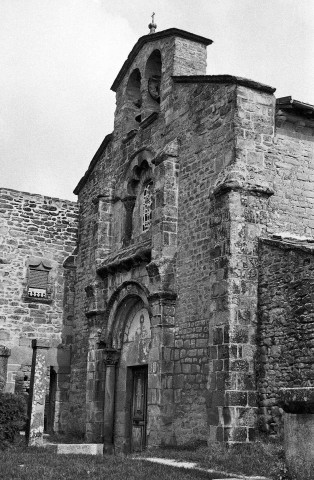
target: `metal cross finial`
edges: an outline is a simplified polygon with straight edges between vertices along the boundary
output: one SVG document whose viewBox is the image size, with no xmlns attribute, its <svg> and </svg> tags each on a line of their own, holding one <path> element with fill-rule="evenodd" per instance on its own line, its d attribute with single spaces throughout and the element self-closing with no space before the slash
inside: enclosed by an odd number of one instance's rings
<svg viewBox="0 0 314 480">
<path fill-rule="evenodd" d="M 155 12 L 153 12 L 152 15 L 152 21 L 148 26 L 148 27 L 150 30 L 149 34 L 155 33 L 155 31 L 157 27 L 157 25 L 156 25 L 154 20 L 155 14 Z"/>
</svg>

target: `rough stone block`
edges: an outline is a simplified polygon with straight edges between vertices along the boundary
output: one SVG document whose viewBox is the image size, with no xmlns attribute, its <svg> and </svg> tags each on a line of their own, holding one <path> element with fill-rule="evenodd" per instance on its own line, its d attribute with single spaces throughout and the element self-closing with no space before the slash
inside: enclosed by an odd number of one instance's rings
<svg viewBox="0 0 314 480">
<path fill-rule="evenodd" d="M 226 393 L 226 404 L 229 406 L 246 406 L 247 404 L 247 399 L 248 395 L 247 392 L 229 391 L 227 392 Z"/>
<path fill-rule="evenodd" d="M 57 451 L 58 454 L 69 454 L 90 455 L 103 455 L 103 444 L 89 444 L 85 443 L 87 444 L 58 444 Z"/>
</svg>

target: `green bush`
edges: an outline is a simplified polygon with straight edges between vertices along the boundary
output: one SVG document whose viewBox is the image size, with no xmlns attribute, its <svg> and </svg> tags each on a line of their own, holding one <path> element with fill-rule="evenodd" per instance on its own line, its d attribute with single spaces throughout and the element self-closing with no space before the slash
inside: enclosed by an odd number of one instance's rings
<svg viewBox="0 0 314 480">
<path fill-rule="evenodd" d="M 27 417 L 26 412 L 26 402 L 24 398 L 20 395 L 8 393 L 0 393 L 0 449 L 4 449 L 13 443 L 16 435 L 24 425 Z"/>
</svg>

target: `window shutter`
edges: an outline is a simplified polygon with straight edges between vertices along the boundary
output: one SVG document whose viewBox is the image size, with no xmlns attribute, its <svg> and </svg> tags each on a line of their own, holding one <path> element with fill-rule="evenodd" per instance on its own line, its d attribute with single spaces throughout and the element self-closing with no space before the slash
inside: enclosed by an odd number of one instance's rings
<svg viewBox="0 0 314 480">
<path fill-rule="evenodd" d="M 29 279 L 28 286 L 32 288 L 44 289 L 46 290 L 47 289 L 48 277 L 48 272 L 46 271 L 34 269 L 30 269 L 29 274 Z"/>
<path fill-rule="evenodd" d="M 47 298 L 48 275 L 49 272 L 47 270 L 30 268 L 29 270 L 28 287 L 28 296 L 30 297 L 43 298 Z"/>
</svg>

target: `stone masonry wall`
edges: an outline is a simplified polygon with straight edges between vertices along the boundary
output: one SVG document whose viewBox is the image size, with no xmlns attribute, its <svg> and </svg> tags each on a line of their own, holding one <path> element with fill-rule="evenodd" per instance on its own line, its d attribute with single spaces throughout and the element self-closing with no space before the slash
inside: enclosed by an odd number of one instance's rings
<svg viewBox="0 0 314 480">
<path fill-rule="evenodd" d="M 314 386 L 314 370 L 313 365 L 314 343 L 314 260 L 312 243 L 278 238 L 278 239 L 264 239 L 260 242 L 259 253 L 259 315 L 257 369 L 260 415 L 260 425 L 266 432 L 276 435 L 282 426 L 282 410 L 278 407 L 279 391 L 282 388 L 305 387 Z"/>
<path fill-rule="evenodd" d="M 104 310 L 115 291 L 126 282 L 136 282 L 151 293 L 156 291 L 161 285 L 151 281 L 145 267 L 145 262 L 130 269 L 119 269 L 100 278 L 96 272 L 97 265 L 110 254 L 114 255 L 121 247 L 121 234 L 116 234 L 122 227 L 125 220 L 124 207 L 121 203 L 121 195 L 126 195 L 126 172 L 133 158 L 146 147 L 153 157 L 178 136 L 169 130 L 169 134 L 165 123 L 169 112 L 172 82 L 171 75 L 175 72 L 205 73 L 206 51 L 205 46 L 186 40 L 176 40 L 171 37 L 144 45 L 141 53 L 137 56 L 118 89 L 117 94 L 117 107 L 115 117 L 115 128 L 112 139 L 94 167 L 79 195 L 80 209 L 80 221 L 79 246 L 77 258 L 77 274 L 74 340 L 70 399 L 77 416 L 85 417 L 85 406 L 87 401 L 87 415 L 88 435 L 92 435 L 93 413 L 90 407 L 95 400 L 90 386 L 97 380 L 93 367 L 87 361 L 93 356 L 98 337 L 97 332 L 105 328 L 104 321 Z M 175 250 L 173 224 L 172 212 L 175 218 L 177 213 L 176 205 L 178 188 L 174 185 L 177 171 L 171 159 L 161 164 L 155 179 L 155 201 L 153 207 L 153 224 L 151 230 L 139 236 L 136 241 L 151 246 L 154 258 L 165 272 L 166 282 L 171 289 L 174 276 L 173 271 L 165 261 L 158 263 L 165 253 L 167 258 L 172 258 Z M 160 106 L 156 104 L 158 115 L 151 123 L 140 125 L 136 134 L 128 138 L 125 129 L 125 100 L 124 95 L 129 75 L 135 68 L 139 68 L 143 80 L 141 89 L 146 89 L 148 83 L 144 81 L 147 58 L 156 49 L 161 49 L 162 65 L 161 100 Z M 156 325 L 160 323 L 160 312 L 164 308 L 157 306 Z M 183 48 L 189 51 L 188 59 L 182 55 Z M 87 298 L 87 291 L 92 291 L 96 294 Z M 87 383 L 88 387 L 86 398 L 84 388 Z M 86 373 L 86 364 L 90 370 Z M 175 47 L 178 51 L 174 57 Z M 166 223 L 165 214 L 169 217 Z M 164 409 L 168 408 L 165 401 Z M 171 378 L 168 383 L 171 388 Z M 162 352 L 162 345 L 158 351 Z M 169 171 L 169 176 L 164 173 Z M 145 101 L 145 91 L 143 97 Z"/>
<path fill-rule="evenodd" d="M 175 322 L 176 328 L 174 358 L 175 362 L 174 372 L 175 430 L 179 443 L 186 442 L 196 438 L 208 439 L 209 426 L 218 425 L 219 419 L 218 406 L 225 403 L 220 398 L 224 396 L 223 373 L 228 361 L 228 349 L 219 338 L 228 334 L 228 310 L 227 293 L 228 260 L 230 248 L 230 219 L 228 201 L 223 197 L 215 199 L 210 196 L 219 175 L 234 159 L 234 139 L 233 122 L 235 107 L 235 87 L 223 85 L 180 85 L 174 95 L 172 133 L 177 135 L 180 146 L 178 162 L 179 166 L 179 188 L 178 249 L 176 277 L 178 295 Z M 214 329 L 213 325 L 220 326 L 219 334 Z M 211 354 L 210 361 L 207 354 Z"/>
<path fill-rule="evenodd" d="M 1 188 L 0 193 L 0 274 L 1 278 L 0 299 L 0 342 L 11 348 L 11 355 L 9 359 L 7 389 L 14 392 L 16 371 L 21 370 L 21 376 L 26 365 L 31 365 L 32 352 L 31 345 L 32 338 L 49 340 L 52 348 L 50 352 L 50 365 L 69 363 L 69 353 L 67 349 L 55 349 L 61 343 L 65 344 L 70 341 L 72 327 L 70 318 L 64 318 L 63 307 L 67 300 L 64 296 L 65 284 L 65 276 L 63 262 L 75 250 L 77 231 L 77 206 L 74 202 Z M 50 261 L 52 267 L 49 273 L 49 283 L 52 289 L 51 300 L 27 298 L 27 262 L 30 257 L 41 257 Z M 65 309 L 65 317 L 69 313 Z"/>
<path fill-rule="evenodd" d="M 205 59 L 203 46 L 191 51 L 186 65 L 181 54 L 184 41 L 175 42 L 169 38 L 144 45 L 118 88 L 114 132 L 109 143 L 90 173 L 79 195 L 81 214 L 76 293 L 75 342 L 71 395 L 84 416 L 84 384 L 97 381 L 94 371 L 86 373 L 87 353 L 96 347 L 98 333 L 104 326 L 107 303 L 123 284 L 132 281 L 140 283 L 150 296 L 159 294 L 162 288 L 172 295 L 172 305 L 166 310 L 168 314 L 158 316 L 158 328 L 170 321 L 175 345 L 159 343 L 163 368 L 169 369 L 162 379 L 161 395 L 167 386 L 169 417 L 174 418 L 172 441 L 180 443 L 196 438 L 210 439 L 240 442 L 253 440 L 257 415 L 257 393 L 255 373 L 257 316 L 258 258 L 258 237 L 285 230 L 313 233 L 313 217 L 311 184 L 305 179 L 312 172 L 313 156 L 312 130 L 297 117 L 293 124 L 281 116 L 275 125 L 275 99 L 269 88 L 209 83 L 195 84 L 172 80 L 173 73 L 204 73 Z M 118 249 L 122 256 L 121 234 L 114 233 L 125 221 L 123 198 L 126 190 L 128 169 L 143 149 L 149 151 L 153 166 L 154 195 L 151 231 L 136 240 L 151 247 L 152 260 L 147 269 L 145 263 L 123 267 L 98 275 L 96 269 Z M 138 67 L 143 79 L 147 57 L 156 49 L 160 49 L 162 61 L 161 102 L 152 118 L 141 120 L 136 131 L 125 132 L 124 95 L 130 73 Z"/>
</svg>

